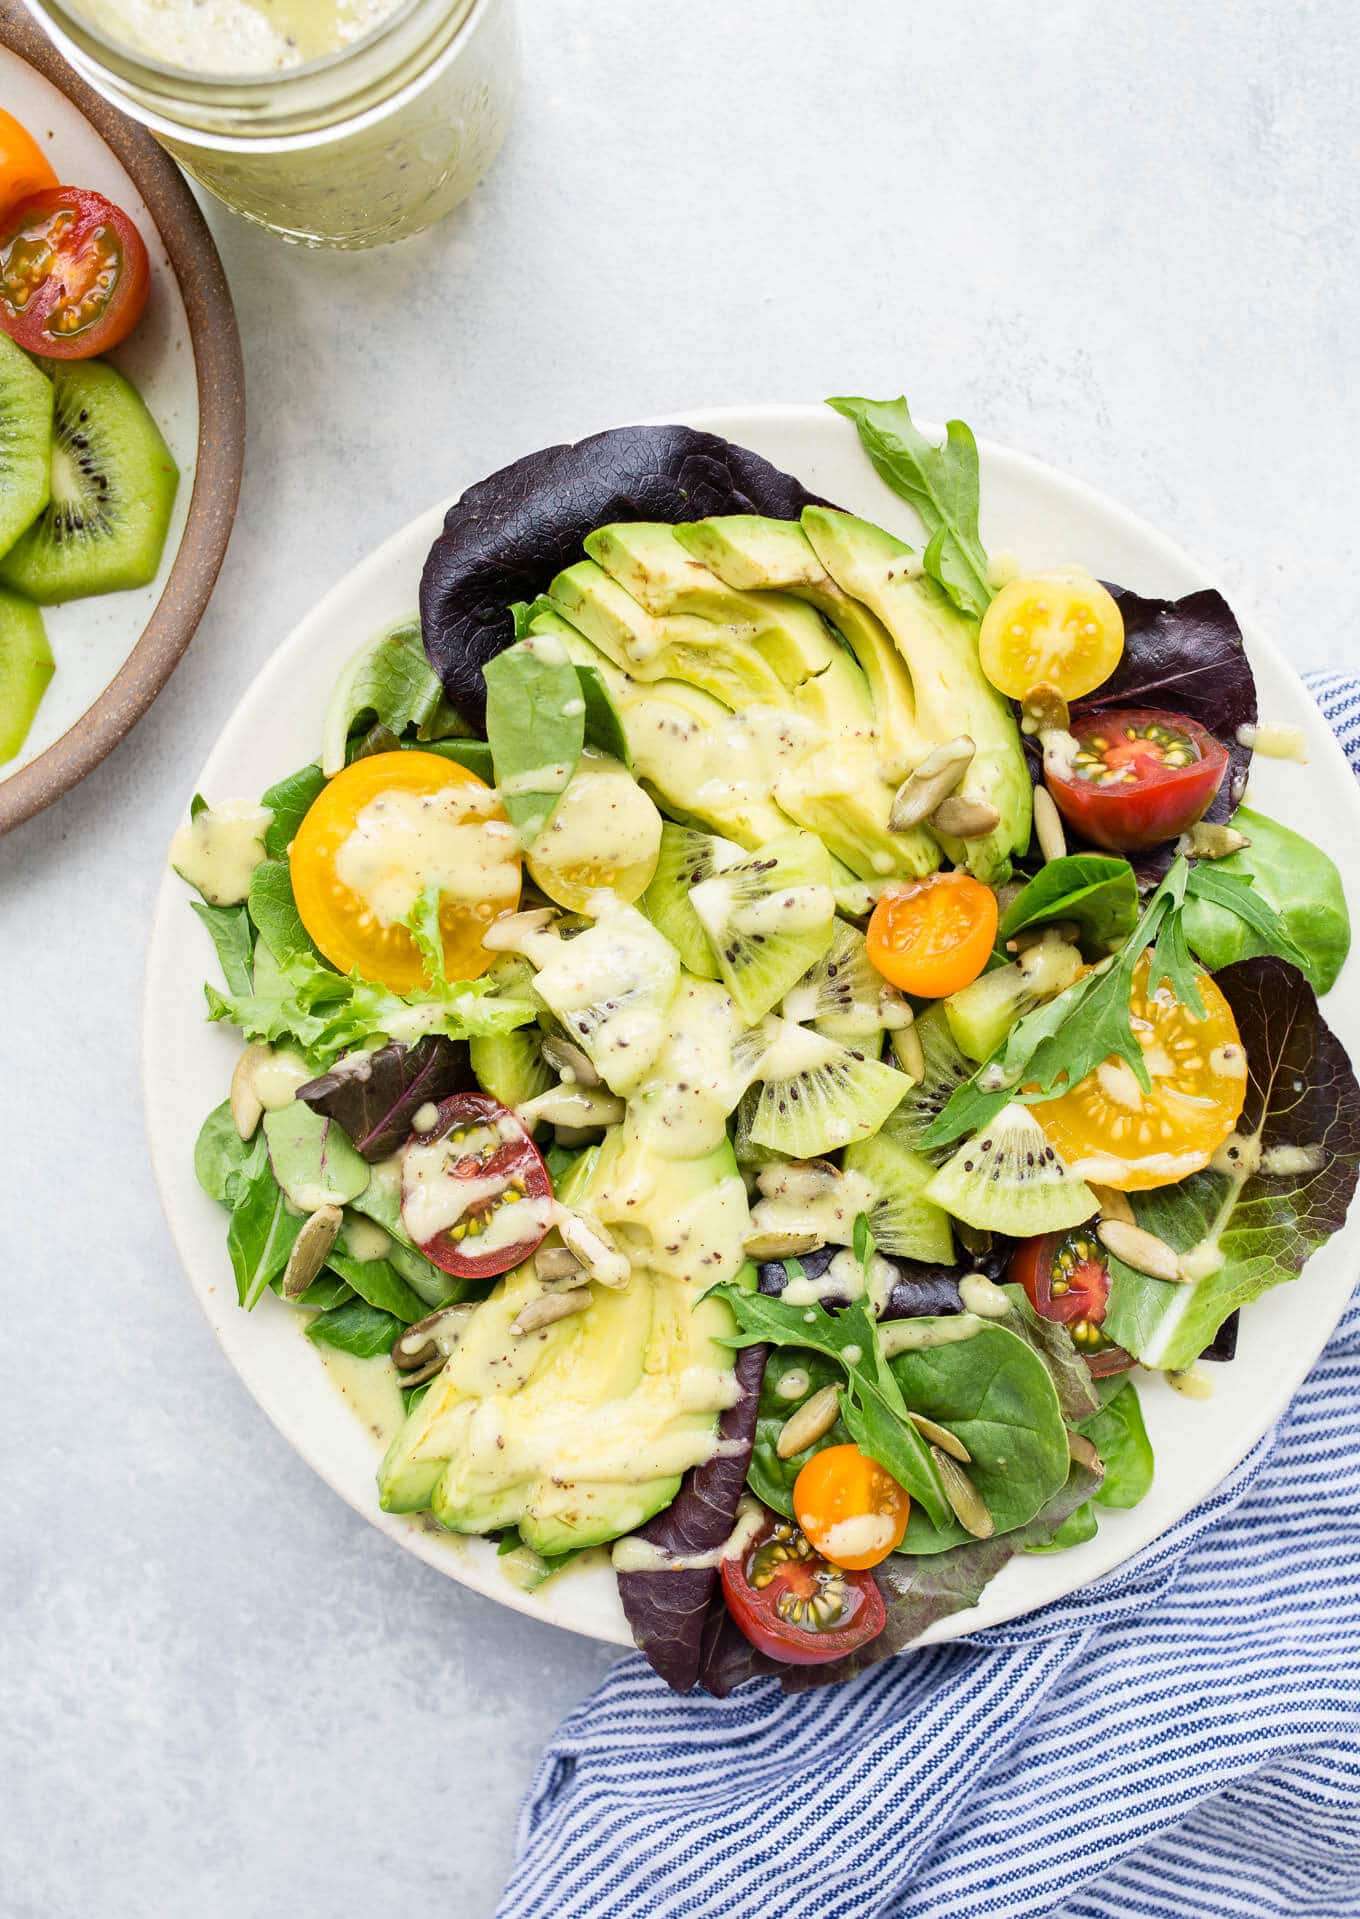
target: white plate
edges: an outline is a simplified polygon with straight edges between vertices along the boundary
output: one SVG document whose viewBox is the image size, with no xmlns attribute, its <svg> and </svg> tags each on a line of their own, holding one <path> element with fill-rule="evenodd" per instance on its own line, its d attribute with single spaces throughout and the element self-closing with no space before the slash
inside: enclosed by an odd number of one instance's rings
<svg viewBox="0 0 1360 1919">
<path fill-rule="evenodd" d="M 217 977 L 215 956 L 181 882 L 167 874 L 158 900 L 146 977 L 144 1063 L 147 1114 L 154 1166 L 174 1238 L 192 1285 L 231 1362 L 273 1422 L 330 1486 L 386 1534 L 439 1570 L 506 1605 L 605 1641 L 631 1643 L 610 1572 L 602 1563 L 569 1569 L 535 1595 L 522 1595 L 499 1573 L 493 1544 L 441 1533 L 427 1517 L 382 1514 L 377 1505 L 374 1442 L 332 1385 L 295 1312 L 269 1293 L 249 1316 L 238 1309 L 225 1247 L 225 1214 L 198 1189 L 191 1162 L 192 1145 L 205 1114 L 223 1099 L 239 1042 L 230 1030 L 204 1021 L 202 981 Z M 1102 1511 L 1097 1538 L 1055 1557 L 1018 1557 L 990 1584 L 978 1606 L 940 1622 L 924 1637 L 946 1640 L 1042 1606 L 1109 1572 L 1209 1494 L 1278 1417 L 1321 1349 L 1353 1289 L 1359 1231 L 1350 1226 L 1313 1258 L 1302 1277 L 1245 1310 L 1235 1363 L 1210 1368 L 1216 1391 L 1209 1402 L 1187 1400 L 1150 1375 L 1138 1381 L 1158 1463 L 1154 1489 L 1133 1512 Z M 210 801 L 259 791 L 317 754 L 323 705 L 334 675 L 358 643 L 414 608 L 421 565 L 443 519 L 440 505 L 385 543 L 334 589 L 279 650 L 234 713 L 196 783 Z M 983 534 L 991 552 L 1013 548 L 1027 569 L 1073 560 L 1149 596 L 1174 597 L 1214 583 L 1176 547 L 1116 504 L 1036 461 L 983 442 Z M 1323 826 L 1351 897 L 1360 898 L 1360 795 L 1345 759 L 1305 689 L 1263 636 L 1247 634 L 1263 715 L 1304 728 L 1310 765 L 1255 759 L 1251 801 L 1307 834 Z M 920 536 L 909 512 L 874 474 L 850 424 L 821 407 L 800 406 L 695 412 L 686 421 L 756 449 L 816 491 L 915 540 Z M 1326 1003 L 1326 1014 L 1354 1056 L 1360 1056 L 1360 1004 L 1353 961 Z"/>
</svg>

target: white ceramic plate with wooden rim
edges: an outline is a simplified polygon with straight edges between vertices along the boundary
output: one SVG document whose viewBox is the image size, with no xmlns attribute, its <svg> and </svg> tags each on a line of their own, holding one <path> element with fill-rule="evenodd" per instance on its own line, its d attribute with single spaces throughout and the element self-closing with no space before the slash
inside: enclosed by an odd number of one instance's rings
<svg viewBox="0 0 1360 1919">
<path fill-rule="evenodd" d="M 216 957 L 179 880 L 167 874 L 158 900 L 146 976 L 144 1050 L 146 1108 L 154 1165 L 174 1239 L 195 1292 L 234 1367 L 275 1424 L 329 1485 L 389 1537 L 440 1571 L 508 1606 L 603 1640 L 630 1644 L 610 1567 L 596 1554 L 525 1596 L 499 1572 L 493 1543 L 443 1534 L 429 1517 L 380 1512 L 374 1480 L 379 1451 L 375 1436 L 336 1389 L 294 1311 L 269 1293 L 251 1315 L 238 1309 L 225 1246 L 226 1216 L 195 1183 L 191 1149 L 202 1119 L 224 1097 L 239 1042 L 230 1029 L 205 1023 L 202 982 L 216 977 Z M 1212 1369 L 1215 1392 L 1207 1402 L 1180 1397 L 1161 1378 L 1140 1374 L 1139 1385 L 1158 1464 L 1153 1491 L 1134 1511 L 1102 1510 L 1098 1537 L 1063 1554 L 1013 1559 L 987 1588 L 978 1605 L 938 1623 L 925 1637 L 946 1640 L 1028 1612 L 1096 1580 L 1154 1539 L 1216 1488 L 1281 1413 L 1321 1349 L 1352 1291 L 1360 1255 L 1360 1229 L 1351 1224 L 1314 1257 L 1302 1276 L 1244 1310 L 1236 1361 Z M 233 713 L 196 784 L 210 801 L 259 792 L 318 753 L 322 710 L 333 679 L 357 644 L 414 609 L 421 566 L 444 517 L 442 504 L 411 523 L 351 571 L 284 643 Z M 983 536 L 991 551 L 1013 550 L 1027 570 L 1072 560 L 1148 596 L 1174 597 L 1215 583 L 1171 542 L 1107 498 L 1030 458 L 982 443 Z M 1306 834 L 1322 825 L 1351 897 L 1360 900 L 1360 792 L 1340 750 L 1304 687 L 1264 637 L 1247 631 L 1263 714 L 1304 729 L 1309 765 L 1255 759 L 1251 802 Z M 874 474 L 849 423 L 819 406 L 703 410 L 678 417 L 754 449 L 822 495 L 919 541 L 911 514 Z M 1354 959 L 1325 1003 L 1326 1016 L 1354 1056 L 1360 1053 L 1360 996 Z"/>
</svg>

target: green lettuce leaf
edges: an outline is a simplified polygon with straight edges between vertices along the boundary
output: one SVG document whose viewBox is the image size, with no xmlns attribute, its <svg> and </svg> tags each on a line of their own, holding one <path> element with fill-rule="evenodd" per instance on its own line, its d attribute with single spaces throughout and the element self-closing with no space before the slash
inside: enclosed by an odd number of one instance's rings
<svg viewBox="0 0 1360 1919">
<path fill-rule="evenodd" d="M 1139 910 L 1137 879 L 1128 860 L 1110 855 L 1077 853 L 1047 863 L 1021 890 L 1005 913 L 997 934 L 1002 944 L 1022 930 L 1056 920 L 1073 921 L 1081 928 L 1084 946 L 1099 954 L 1125 942 L 1137 921 Z"/>
<path fill-rule="evenodd" d="M 362 646 L 344 667 L 331 693 L 323 724 L 322 770 L 331 777 L 344 767 L 350 732 L 378 723 L 399 737 L 407 728 L 429 729 L 438 716 L 445 719 L 444 732 L 466 732 L 466 727 L 445 704 L 442 685 L 426 659 L 418 621 L 407 621 Z"/>
<path fill-rule="evenodd" d="M 585 703 L 576 668 L 554 636 L 529 636 L 496 655 L 484 668 L 487 699 L 487 732 L 503 806 L 527 845 L 546 823 L 579 760 L 585 738 Z"/>
<path fill-rule="evenodd" d="M 190 901 L 191 908 L 204 923 L 213 941 L 228 989 L 233 992 L 249 993 L 252 985 L 252 957 L 253 941 L 250 929 L 250 920 L 244 905 L 216 906 L 195 898 Z"/>
<path fill-rule="evenodd" d="M 1325 994 L 1333 986 L 1350 948 L 1350 920 L 1339 873 L 1331 858 L 1309 840 L 1263 815 L 1241 806 L 1232 822 L 1251 842 L 1244 851 L 1195 870 L 1202 880 L 1191 889 L 1184 916 L 1187 941 L 1205 965 L 1215 972 L 1238 960 L 1279 951 L 1272 928 L 1253 923 L 1217 899 L 1209 874 L 1252 887 L 1254 897 L 1272 909 L 1298 956 L 1294 958 L 1318 993 Z"/>
</svg>

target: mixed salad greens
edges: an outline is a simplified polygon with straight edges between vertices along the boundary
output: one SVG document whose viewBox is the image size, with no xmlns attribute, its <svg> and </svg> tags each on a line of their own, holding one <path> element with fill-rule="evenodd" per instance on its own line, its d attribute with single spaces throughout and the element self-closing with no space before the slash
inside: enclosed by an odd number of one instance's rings
<svg viewBox="0 0 1360 1919">
<path fill-rule="evenodd" d="M 404 1402 L 378 1476 L 382 1506 L 495 1538 L 520 1584 L 545 1581 L 585 1550 L 608 1547 L 636 1641 L 669 1684 L 721 1692 L 762 1671 L 796 1687 L 844 1677 L 973 1602 L 1012 1554 L 1065 1550 L 1147 1493 L 1154 1467 L 1136 1382 L 1152 1369 L 1201 1394 L 1200 1359 L 1231 1360 L 1239 1308 L 1289 1278 L 1343 1221 L 1360 1165 L 1360 1102 L 1350 1064 L 1317 1008 L 1345 960 L 1350 928 L 1336 867 L 1318 847 L 1242 804 L 1253 749 L 1296 750 L 1290 730 L 1261 724 L 1239 629 L 1219 594 L 1154 602 L 1071 567 L 1026 577 L 980 544 L 976 445 L 960 422 L 934 447 L 899 402 L 839 399 L 878 471 L 924 522 L 922 551 L 818 499 L 749 451 L 683 427 L 630 428 L 531 456 L 478 485 L 451 509 L 422 577 L 419 618 L 364 647 L 331 694 L 318 758 L 251 801 L 195 802 L 172 852 L 220 957 L 207 1008 L 247 1042 L 194 1153 L 199 1181 L 228 1210 L 228 1252 L 243 1307 L 279 1293 L 319 1346 L 370 1360 Z"/>
</svg>

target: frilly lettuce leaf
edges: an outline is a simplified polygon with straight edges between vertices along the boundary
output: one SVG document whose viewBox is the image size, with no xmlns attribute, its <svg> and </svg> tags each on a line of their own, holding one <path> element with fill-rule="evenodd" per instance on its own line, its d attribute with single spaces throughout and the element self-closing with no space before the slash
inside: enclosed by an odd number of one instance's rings
<svg viewBox="0 0 1360 1919">
<path fill-rule="evenodd" d="M 1360 1167 L 1360 1090 L 1344 1048 L 1322 1019 L 1315 994 L 1299 971 L 1274 957 L 1238 961 L 1215 976 L 1236 1017 L 1249 1066 L 1248 1091 L 1238 1130 L 1245 1176 L 1207 1170 L 1178 1184 L 1133 1197 L 1138 1223 L 1181 1251 L 1215 1242 L 1222 1253 L 1222 1266 L 1191 1284 L 1154 1280 L 1112 1260 L 1112 1286 L 1104 1330 L 1148 1367 L 1176 1370 L 1190 1366 L 1234 1310 L 1298 1274 L 1313 1251 L 1343 1225 Z M 1277 1156 L 1302 1148 L 1314 1163 L 1298 1171 Z"/>
</svg>

